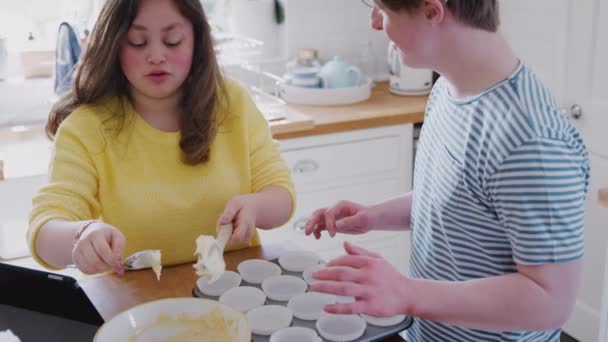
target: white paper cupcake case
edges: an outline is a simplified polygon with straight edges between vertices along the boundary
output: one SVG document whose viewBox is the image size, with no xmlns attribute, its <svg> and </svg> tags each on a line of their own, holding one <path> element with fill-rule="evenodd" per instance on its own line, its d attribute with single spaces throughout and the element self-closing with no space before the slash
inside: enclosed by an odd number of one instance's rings
<svg viewBox="0 0 608 342">
<path fill-rule="evenodd" d="M 232 307 L 244 313 L 261 306 L 265 304 L 266 297 L 263 291 L 257 288 L 249 286 L 243 286 L 230 289 L 220 296 L 219 301 L 221 303 Z"/>
<path fill-rule="evenodd" d="M 289 327 L 293 319 L 293 313 L 286 307 L 278 305 L 268 305 L 256 308 L 248 312 L 246 315 L 251 327 L 252 333 L 257 335 L 268 336 L 281 329 Z"/>
<path fill-rule="evenodd" d="M 200 277 L 197 281 L 197 286 L 199 291 L 204 294 L 208 296 L 220 296 L 227 291 L 232 288 L 237 287 L 241 284 L 242 278 L 237 272 L 227 271 L 222 274 L 218 280 L 210 284 L 208 279 L 204 277 Z"/>
<path fill-rule="evenodd" d="M 361 314 L 361 315 L 369 324 L 381 327 L 386 327 L 395 325 L 400 323 L 404 320 L 406 316 L 404 315 L 398 315 L 387 317 L 376 317 L 363 314 Z"/>
<path fill-rule="evenodd" d="M 295 296 L 289 300 L 287 307 L 292 310 L 295 317 L 304 320 L 316 320 L 326 313 L 323 309 L 326 305 L 335 303 L 335 296 L 329 294 L 314 292 L 300 294 Z"/>
<path fill-rule="evenodd" d="M 318 264 L 321 260 L 319 254 L 311 251 L 296 251 L 281 256 L 278 261 L 282 268 L 287 271 L 294 272 L 302 272 L 309 268 Z"/>
<path fill-rule="evenodd" d="M 256 284 L 260 284 L 267 278 L 271 276 L 280 275 L 282 272 L 281 267 L 271 262 L 265 260 L 257 259 L 250 259 L 242 262 L 238 265 L 237 269 L 243 280 L 250 283 Z"/>
<path fill-rule="evenodd" d="M 267 297 L 273 300 L 280 301 L 287 301 L 298 294 L 305 293 L 308 287 L 306 283 L 303 279 L 289 275 L 280 275 L 266 278 L 262 284 L 262 288 Z"/>
<path fill-rule="evenodd" d="M 269 342 L 286 342 L 301 341 L 318 342 L 322 342 L 322 340 L 319 336 L 315 330 L 309 328 L 303 327 L 288 327 L 277 331 L 271 335 Z"/>
<path fill-rule="evenodd" d="M 315 279 L 313 279 L 312 274 L 326 267 L 324 264 L 317 264 L 306 269 L 302 274 L 303 279 L 310 285 L 314 283 L 320 281 Z"/>
<path fill-rule="evenodd" d="M 316 329 L 322 337 L 330 341 L 339 342 L 347 342 L 355 340 L 362 336 L 365 332 L 367 324 L 365 320 L 358 315 L 342 315 L 326 314 L 317 320 L 316 325 Z"/>
</svg>

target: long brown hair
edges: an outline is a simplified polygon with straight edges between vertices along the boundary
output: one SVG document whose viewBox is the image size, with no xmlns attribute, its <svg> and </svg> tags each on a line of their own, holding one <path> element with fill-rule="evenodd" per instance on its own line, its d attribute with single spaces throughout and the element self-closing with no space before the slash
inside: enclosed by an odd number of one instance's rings
<svg viewBox="0 0 608 342">
<path fill-rule="evenodd" d="M 221 107 L 226 106 L 228 99 L 224 82 L 217 62 L 212 39 L 211 30 L 199 0 L 174 0 L 181 14 L 192 23 L 194 34 L 193 62 L 188 76 L 182 86 L 180 128 L 181 138 L 179 144 L 184 156 L 184 162 L 193 165 L 206 162 L 209 158 L 210 146 L 216 134 L 220 119 Z M 79 106 L 87 104 L 95 104 L 108 97 L 117 96 L 128 96 L 128 82 L 121 69 L 119 57 L 122 41 L 136 17 L 141 0 L 107 0 L 92 31 L 90 40 L 82 61 L 76 71 L 76 75 L 71 90 L 58 100 L 51 110 L 46 126 L 47 137 L 53 139 L 61 123 Z M 118 119 L 117 134 L 124 123 L 126 114 L 124 110 L 112 113 L 114 119 Z"/>
<path fill-rule="evenodd" d="M 499 11 L 499 4 L 497 0 L 447 0 L 446 5 L 453 15 L 463 23 L 472 27 L 492 32 L 496 32 L 500 24 Z M 411 13 L 421 7 L 425 0 L 382 0 L 380 1 L 393 11 L 405 10 Z"/>
</svg>

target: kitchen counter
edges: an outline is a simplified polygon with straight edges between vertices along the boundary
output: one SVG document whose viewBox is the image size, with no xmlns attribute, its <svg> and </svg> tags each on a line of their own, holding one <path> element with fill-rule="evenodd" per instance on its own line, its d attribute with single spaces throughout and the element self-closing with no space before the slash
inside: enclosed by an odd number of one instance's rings
<svg viewBox="0 0 608 342">
<path fill-rule="evenodd" d="M 155 274 L 150 269 L 126 272 L 124 276 L 114 274 L 86 277 L 80 281 L 82 287 L 106 322 L 119 313 L 136 305 L 155 300 L 173 297 L 192 297 L 192 291 L 198 278 L 193 267 L 194 262 L 176 266 L 163 268 L 160 281 L 156 280 Z M 268 260 L 275 259 L 293 249 L 286 246 L 276 244 L 254 247 L 225 253 L 226 270 L 235 271 L 241 261 L 249 259 L 264 259 Z"/>
<path fill-rule="evenodd" d="M 399 124 L 422 122 L 428 96 L 403 96 L 395 95 L 389 92 L 387 82 L 380 82 L 372 91 L 372 96 L 366 101 L 350 105 L 332 106 L 288 105 L 288 112 L 302 114 L 312 119 L 312 125 L 300 127 L 294 125 L 292 130 L 282 125 L 289 125 L 289 120 L 271 122 L 271 129 L 275 138 L 280 139 L 285 139 L 318 135 Z"/>
</svg>

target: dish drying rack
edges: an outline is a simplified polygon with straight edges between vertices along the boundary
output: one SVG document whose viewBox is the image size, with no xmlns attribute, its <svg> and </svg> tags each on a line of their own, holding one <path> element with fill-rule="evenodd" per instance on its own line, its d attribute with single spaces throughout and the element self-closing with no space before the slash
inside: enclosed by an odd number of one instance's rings
<svg viewBox="0 0 608 342">
<path fill-rule="evenodd" d="M 279 97 L 279 85 L 284 82 L 283 78 L 263 69 L 260 63 L 256 62 L 256 58 L 262 54 L 263 42 L 259 40 L 243 36 L 230 33 L 214 33 L 213 35 L 215 50 L 219 64 L 225 74 L 241 82 L 249 91 L 252 96 L 254 101 L 269 122 L 282 120 L 286 118 L 286 108 L 287 103 Z"/>
</svg>

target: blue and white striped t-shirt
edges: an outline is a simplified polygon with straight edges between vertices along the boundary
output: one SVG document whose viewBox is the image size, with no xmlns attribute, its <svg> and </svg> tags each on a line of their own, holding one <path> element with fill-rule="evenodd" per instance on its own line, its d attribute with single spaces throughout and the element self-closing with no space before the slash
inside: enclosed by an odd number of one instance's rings
<svg viewBox="0 0 608 342">
<path fill-rule="evenodd" d="M 450 97 L 447 81 L 441 77 L 435 85 L 429 99 L 416 160 L 412 214 L 412 255 L 409 272 L 413 278 L 458 281 L 495 276 L 516 272 L 516 264 L 535 265 L 572 261 L 583 256 L 583 204 L 587 189 L 589 170 L 588 155 L 579 133 L 560 112 L 553 98 L 528 67 L 522 63 L 511 76 L 478 96 L 463 101 Z M 408 341 L 559 341 L 559 331 L 494 333 L 468 329 L 417 319 L 408 332 Z"/>
</svg>

